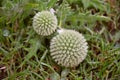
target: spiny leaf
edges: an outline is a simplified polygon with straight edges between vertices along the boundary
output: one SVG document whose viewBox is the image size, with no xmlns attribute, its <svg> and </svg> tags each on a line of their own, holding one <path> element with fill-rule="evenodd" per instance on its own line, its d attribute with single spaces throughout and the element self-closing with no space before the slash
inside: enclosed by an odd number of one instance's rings
<svg viewBox="0 0 120 80">
<path fill-rule="evenodd" d="M 71 20 L 71 22 L 75 22 L 80 21 L 82 23 L 92 23 L 96 21 L 110 21 L 111 19 L 109 17 L 97 15 L 94 15 L 86 13 L 78 13 L 80 14 L 75 15 L 77 14 L 72 15 L 67 18 L 68 21 Z"/>
</svg>

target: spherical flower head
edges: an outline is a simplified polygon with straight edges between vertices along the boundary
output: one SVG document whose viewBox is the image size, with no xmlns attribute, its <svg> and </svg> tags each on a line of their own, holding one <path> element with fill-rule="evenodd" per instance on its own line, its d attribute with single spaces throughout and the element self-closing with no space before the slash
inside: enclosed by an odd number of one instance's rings
<svg viewBox="0 0 120 80">
<path fill-rule="evenodd" d="M 50 47 L 50 53 L 52 57 L 55 61 L 56 62 L 60 65 L 66 67 L 74 67 L 79 65 L 81 61 L 82 62 L 84 60 L 87 54 L 88 50 L 87 50 L 88 48 L 86 40 L 83 35 L 76 31 L 72 30 L 63 30 L 61 31 L 63 32 L 59 31 L 60 33 L 51 40 Z"/>
<path fill-rule="evenodd" d="M 33 21 L 33 27 L 36 32 L 40 35 L 45 36 L 47 36 L 51 34 L 56 30 L 57 26 L 57 20 L 56 16 L 52 13 L 48 11 L 41 11 L 43 12 L 39 12 L 34 16 Z"/>
</svg>

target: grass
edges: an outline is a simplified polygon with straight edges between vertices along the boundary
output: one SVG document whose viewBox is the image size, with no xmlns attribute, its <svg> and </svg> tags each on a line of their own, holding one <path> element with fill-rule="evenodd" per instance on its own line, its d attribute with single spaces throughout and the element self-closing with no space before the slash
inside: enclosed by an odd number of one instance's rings
<svg viewBox="0 0 120 80">
<path fill-rule="evenodd" d="M 119 1 L 115 0 L 90 0 L 37 0 L 1 0 L 0 3 L 0 58 L 0 80 L 55 80 L 119 80 L 120 78 L 120 23 L 120 6 Z M 56 15 L 58 19 L 58 23 L 60 27 L 69 29 L 73 29 L 83 34 L 87 40 L 89 47 L 89 49 L 88 54 L 86 58 L 79 66 L 72 68 L 65 68 L 61 66 L 54 62 L 50 55 L 49 48 L 49 43 L 51 39 L 55 34 L 46 37 L 40 36 L 33 30 L 32 23 L 32 19 L 34 15 L 38 12 L 43 10 L 47 10 L 51 9 L 52 8 L 56 11 L 55 14 Z"/>
</svg>

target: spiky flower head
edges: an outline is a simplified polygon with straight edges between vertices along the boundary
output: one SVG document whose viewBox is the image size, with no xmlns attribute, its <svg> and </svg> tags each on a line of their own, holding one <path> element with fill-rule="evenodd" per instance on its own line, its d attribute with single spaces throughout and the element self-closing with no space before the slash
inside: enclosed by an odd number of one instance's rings
<svg viewBox="0 0 120 80">
<path fill-rule="evenodd" d="M 48 11 L 41 11 L 43 12 L 39 12 L 34 16 L 33 21 L 33 27 L 36 32 L 40 35 L 45 36 L 47 36 L 51 34 L 56 30 L 57 26 L 57 20 L 56 16 L 52 13 Z"/>
<path fill-rule="evenodd" d="M 72 30 L 62 30 L 64 31 L 59 31 L 60 33 L 51 40 L 50 47 L 50 53 L 52 57 L 55 61 L 56 62 L 60 65 L 66 67 L 73 67 L 78 66 L 80 62 L 82 62 L 85 58 L 87 54 L 88 48 L 86 40 L 83 35 L 76 31 Z"/>
</svg>

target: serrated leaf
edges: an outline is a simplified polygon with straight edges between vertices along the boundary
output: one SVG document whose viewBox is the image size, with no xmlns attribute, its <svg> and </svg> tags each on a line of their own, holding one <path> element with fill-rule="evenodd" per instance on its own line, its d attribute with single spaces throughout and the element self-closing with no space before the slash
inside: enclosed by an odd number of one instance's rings
<svg viewBox="0 0 120 80">
<path fill-rule="evenodd" d="M 77 21 L 80 21 L 82 23 L 92 23 L 96 21 L 108 21 L 112 20 L 108 17 L 99 15 L 94 15 L 86 13 L 78 13 L 80 14 L 75 15 L 77 14 L 69 16 L 67 19 L 69 22 L 69 19 L 72 23 L 73 24 L 77 24 Z"/>
<path fill-rule="evenodd" d="M 80 20 L 89 21 L 87 22 L 98 21 L 96 20 L 101 21 L 108 21 L 112 20 L 108 17 L 98 15 L 94 15 L 88 14 L 87 15 L 83 13 L 79 13 L 78 18 L 79 16 Z"/>
</svg>

